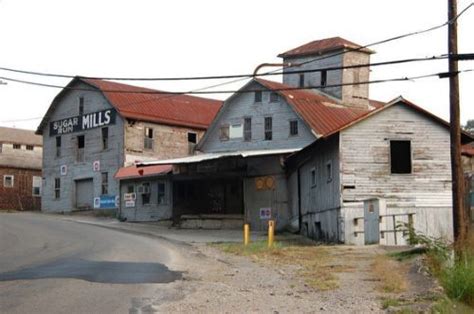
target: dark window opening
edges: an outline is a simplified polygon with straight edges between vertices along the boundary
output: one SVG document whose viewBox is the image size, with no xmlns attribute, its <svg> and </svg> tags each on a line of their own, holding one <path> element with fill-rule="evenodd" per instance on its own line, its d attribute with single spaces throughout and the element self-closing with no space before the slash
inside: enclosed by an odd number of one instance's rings
<svg viewBox="0 0 474 314">
<path fill-rule="evenodd" d="M 188 132 L 188 143 L 196 144 L 197 142 L 197 135 L 196 133 Z"/>
<path fill-rule="evenodd" d="M 265 117 L 264 124 L 264 132 L 265 140 L 272 140 L 272 117 Z"/>
<path fill-rule="evenodd" d="M 84 111 L 84 97 L 80 96 L 82 97 L 79 97 L 79 114 L 80 116 L 83 115 Z"/>
<path fill-rule="evenodd" d="M 21 144 L 13 144 L 13 149 L 21 149 Z"/>
<path fill-rule="evenodd" d="M 316 169 L 314 168 L 311 169 L 310 177 L 311 183 L 311 187 L 317 186 L 316 185 Z"/>
<path fill-rule="evenodd" d="M 163 183 L 158 183 L 158 191 L 157 196 L 158 194 L 158 201 L 157 199 L 158 204 L 164 204 L 166 203 L 165 194 L 165 184 Z"/>
<path fill-rule="evenodd" d="M 77 136 L 77 156 L 76 160 L 79 162 L 83 162 L 84 160 L 84 154 L 85 140 L 85 136 L 83 135 L 79 135 L 81 136 Z"/>
<path fill-rule="evenodd" d="M 302 73 L 303 74 L 299 74 L 299 87 L 304 87 L 304 74 Z"/>
<path fill-rule="evenodd" d="M 104 150 L 108 149 L 108 147 L 109 131 L 108 127 L 105 127 L 101 129 L 102 137 L 102 149 Z"/>
<path fill-rule="evenodd" d="M 26 150 L 34 150 L 34 146 L 32 145 L 26 145 Z"/>
<path fill-rule="evenodd" d="M 407 140 L 391 140 L 390 143 L 390 151 L 391 173 L 394 174 L 408 174 L 412 172 L 411 155 L 411 142 Z"/>
<path fill-rule="evenodd" d="M 127 193 L 133 193 L 135 192 L 134 185 L 128 185 L 127 188 Z"/>
<path fill-rule="evenodd" d="M 60 189 L 61 183 L 60 178 L 55 178 L 54 183 L 54 197 L 55 199 L 59 199 L 60 197 Z"/>
<path fill-rule="evenodd" d="M 225 141 L 229 140 L 229 126 L 227 125 L 220 127 L 220 136 L 219 136 L 221 141 Z"/>
<path fill-rule="evenodd" d="M 294 121 L 290 121 L 290 136 L 294 136 L 298 135 L 298 121 L 296 120 L 292 120 Z"/>
<path fill-rule="evenodd" d="M 270 102 L 278 102 L 280 99 L 279 94 L 275 92 L 271 92 L 270 95 Z"/>
<path fill-rule="evenodd" d="M 151 128 L 146 127 L 145 129 L 144 146 L 145 149 L 153 149 L 153 129 Z"/>
<path fill-rule="evenodd" d="M 327 182 L 333 181 L 332 180 L 333 176 L 332 171 L 332 163 L 331 161 L 326 164 L 326 170 Z"/>
<path fill-rule="evenodd" d="M 101 181 L 102 179 L 101 188 L 101 194 L 103 195 L 107 195 L 108 193 L 108 174 L 107 172 L 103 172 L 102 174 L 101 172 Z"/>
<path fill-rule="evenodd" d="M 61 138 L 62 137 L 58 136 L 56 138 L 56 157 L 60 157 L 61 155 Z"/>
<path fill-rule="evenodd" d="M 244 118 L 244 141 L 251 141 L 251 118 Z"/>
<path fill-rule="evenodd" d="M 254 96 L 255 98 L 255 102 L 258 103 L 262 102 L 262 91 L 256 91 Z"/>
<path fill-rule="evenodd" d="M 142 198 L 142 205 L 145 205 L 150 204 L 150 197 L 151 193 L 150 188 L 150 183 L 146 182 L 147 183 L 143 183 L 142 186 L 143 190 L 141 194 Z"/>
<path fill-rule="evenodd" d="M 322 70 L 321 73 L 321 78 L 320 83 L 321 87 L 325 87 L 327 84 L 327 70 Z"/>
</svg>

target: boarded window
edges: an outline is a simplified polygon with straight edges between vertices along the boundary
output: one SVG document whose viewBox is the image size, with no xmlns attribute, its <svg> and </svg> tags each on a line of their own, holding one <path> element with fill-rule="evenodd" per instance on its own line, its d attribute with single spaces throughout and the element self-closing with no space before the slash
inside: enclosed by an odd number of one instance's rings
<svg viewBox="0 0 474 314">
<path fill-rule="evenodd" d="M 279 102 L 280 98 L 279 94 L 275 92 L 271 92 L 270 95 L 270 102 Z"/>
<path fill-rule="evenodd" d="M 152 128 L 145 127 L 144 144 L 144 148 L 147 149 L 153 149 L 153 145 L 154 133 Z"/>
<path fill-rule="evenodd" d="M 221 126 L 220 130 L 220 134 L 219 136 L 221 141 L 227 141 L 229 138 L 229 126 L 227 125 L 223 125 L 225 126 Z"/>
<path fill-rule="evenodd" d="M 101 129 L 102 137 L 102 149 L 104 150 L 108 149 L 108 147 L 109 131 L 108 127 L 105 127 Z"/>
<path fill-rule="evenodd" d="M 290 136 L 294 136 L 298 135 L 298 122 L 297 120 L 293 120 L 291 121 L 290 122 Z"/>
<path fill-rule="evenodd" d="M 56 157 L 60 157 L 61 155 L 61 136 L 57 136 L 56 139 Z"/>
<path fill-rule="evenodd" d="M 320 76 L 320 86 L 323 87 L 327 86 L 327 70 L 322 70 Z"/>
<path fill-rule="evenodd" d="M 411 151 L 411 142 L 408 140 L 390 140 L 390 151 L 391 173 L 394 174 L 408 174 L 412 172 Z"/>
<path fill-rule="evenodd" d="M 41 194 L 41 192 L 42 178 L 38 176 L 33 176 L 32 185 L 32 195 L 35 196 L 40 196 Z"/>
<path fill-rule="evenodd" d="M 146 205 L 150 204 L 150 195 L 151 197 L 150 183 L 148 182 L 142 184 L 142 194 L 141 192 L 142 200 L 142 205 Z"/>
<path fill-rule="evenodd" d="M 84 97 L 80 96 L 82 97 L 79 97 L 79 114 L 80 116 L 83 115 L 84 111 Z"/>
<path fill-rule="evenodd" d="M 160 204 L 165 204 L 166 202 L 165 185 L 165 183 L 159 182 L 158 185 L 157 198 L 158 196 L 157 203 Z"/>
<path fill-rule="evenodd" d="M 107 195 L 108 193 L 108 173 L 106 172 L 102 172 L 101 175 L 101 194 L 103 195 Z"/>
<path fill-rule="evenodd" d="M 300 73 L 302 74 L 299 74 L 299 87 L 304 87 L 305 83 L 304 85 L 304 78 L 305 80 L 304 75 L 304 73 Z"/>
<path fill-rule="evenodd" d="M 249 117 L 245 118 L 244 119 L 244 141 L 251 141 L 251 131 L 252 133 L 251 126 L 251 118 Z"/>
<path fill-rule="evenodd" d="M 258 103 L 262 102 L 262 91 L 256 91 L 254 95 L 255 98 L 255 102 Z"/>
<path fill-rule="evenodd" d="M 6 188 L 13 188 L 14 186 L 14 176 L 12 175 L 4 175 L 3 180 L 3 186 Z"/>
<path fill-rule="evenodd" d="M 264 134 L 265 140 L 272 140 L 272 117 L 265 117 L 264 122 Z"/>
<path fill-rule="evenodd" d="M 21 149 L 21 144 L 13 144 L 13 149 Z"/>
<path fill-rule="evenodd" d="M 54 197 L 55 199 L 59 199 L 60 197 L 60 191 L 61 183 L 60 178 L 55 178 L 54 181 Z"/>
<path fill-rule="evenodd" d="M 243 131 L 242 124 L 238 123 L 240 124 L 233 124 L 230 126 L 229 137 L 232 138 L 242 138 L 243 136 Z"/>
</svg>

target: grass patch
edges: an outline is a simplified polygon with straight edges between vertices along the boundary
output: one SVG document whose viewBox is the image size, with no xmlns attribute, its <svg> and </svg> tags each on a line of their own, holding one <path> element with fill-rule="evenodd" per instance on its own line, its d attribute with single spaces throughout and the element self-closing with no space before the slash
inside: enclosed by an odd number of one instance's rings
<svg viewBox="0 0 474 314">
<path fill-rule="evenodd" d="M 426 248 L 421 247 L 418 247 L 411 249 L 397 252 L 393 252 L 386 254 L 390 257 L 400 262 L 406 261 L 423 254 L 427 252 Z"/>
<path fill-rule="evenodd" d="M 334 274 L 338 272 L 351 271 L 351 269 L 342 265 L 332 265 L 330 255 L 327 248 L 306 243 L 281 241 L 275 242 L 273 247 L 267 248 L 267 241 L 257 241 L 250 243 L 247 247 L 240 243 L 228 243 L 212 244 L 212 246 L 219 248 L 222 252 L 243 256 L 248 256 L 260 263 L 265 264 L 285 266 L 298 266 L 297 275 L 302 278 L 309 286 L 318 290 L 331 290 L 338 287 L 337 277 Z"/>
<path fill-rule="evenodd" d="M 442 314 L 472 314 L 473 310 L 472 308 L 464 304 L 450 299 L 445 297 L 433 305 L 431 313 Z"/>
<path fill-rule="evenodd" d="M 384 309 L 384 310 L 390 307 L 396 307 L 401 305 L 401 302 L 400 304 L 399 300 L 391 298 L 384 298 L 382 301 L 382 309 Z"/>
<path fill-rule="evenodd" d="M 380 281 L 380 289 L 385 292 L 392 293 L 398 293 L 402 292 L 406 290 L 408 285 L 405 276 L 406 271 L 405 266 L 385 255 L 376 256 L 372 265 L 374 273 Z"/>
<path fill-rule="evenodd" d="M 464 302 L 469 305 L 474 307 L 474 254 L 466 252 L 459 260 L 456 260 L 452 266 L 448 266 L 441 270 L 440 281 L 446 292 L 449 297 L 455 300 Z"/>
</svg>

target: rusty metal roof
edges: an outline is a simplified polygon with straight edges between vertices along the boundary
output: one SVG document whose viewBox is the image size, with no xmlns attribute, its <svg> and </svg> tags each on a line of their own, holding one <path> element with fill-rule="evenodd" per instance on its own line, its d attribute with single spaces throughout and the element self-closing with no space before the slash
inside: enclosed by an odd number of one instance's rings
<svg viewBox="0 0 474 314">
<path fill-rule="evenodd" d="M 339 129 L 348 124 L 368 114 L 372 110 L 367 110 L 352 108 L 342 105 L 330 97 L 318 93 L 314 91 L 298 90 L 278 90 L 288 88 L 289 86 L 276 82 L 260 79 L 255 80 L 270 90 L 277 90 L 279 94 L 284 97 L 288 104 L 290 104 L 296 112 L 318 136 L 324 136 Z M 376 105 L 380 105 L 378 101 Z"/>
<path fill-rule="evenodd" d="M 206 129 L 212 121 L 222 105 L 222 101 L 211 99 L 186 95 L 165 94 L 166 92 L 158 94 L 144 94 L 139 92 L 148 91 L 157 91 L 152 89 L 140 87 L 108 81 L 88 79 L 80 79 L 102 91 L 104 95 L 117 110 L 122 117 L 152 122 Z M 128 91 L 124 94 L 116 91 Z M 130 91 L 135 91 L 138 93 L 130 93 Z"/>
<path fill-rule="evenodd" d="M 38 146 L 42 146 L 42 137 L 35 134 L 35 131 L 31 130 L 13 128 L 5 127 L 0 127 L 0 143 L 10 143 L 30 145 Z"/>
<path fill-rule="evenodd" d="M 124 167 L 120 168 L 115 175 L 114 178 L 121 180 L 126 179 L 138 178 L 142 177 L 162 175 L 166 175 L 172 171 L 172 165 L 157 165 L 146 167 L 137 168 L 135 164 L 134 166 Z"/>
<path fill-rule="evenodd" d="M 321 54 L 337 50 L 344 49 L 358 49 L 363 47 L 359 45 L 340 37 L 333 37 L 325 39 L 313 41 L 303 45 L 280 54 L 277 56 L 282 58 L 313 55 L 317 54 Z M 359 51 L 369 53 L 374 53 L 374 51 L 366 48 L 363 48 Z"/>
</svg>

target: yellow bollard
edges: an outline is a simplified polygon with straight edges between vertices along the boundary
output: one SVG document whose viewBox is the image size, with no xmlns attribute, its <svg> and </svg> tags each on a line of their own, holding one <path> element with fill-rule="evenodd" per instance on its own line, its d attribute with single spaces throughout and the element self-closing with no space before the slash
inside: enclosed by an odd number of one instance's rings
<svg viewBox="0 0 474 314">
<path fill-rule="evenodd" d="M 250 240 L 249 229 L 249 224 L 244 224 L 244 245 L 246 246 L 248 245 Z"/>
<path fill-rule="evenodd" d="M 269 220 L 268 223 L 268 246 L 269 248 L 273 246 L 274 238 L 274 233 L 275 221 L 273 220 Z"/>
</svg>

